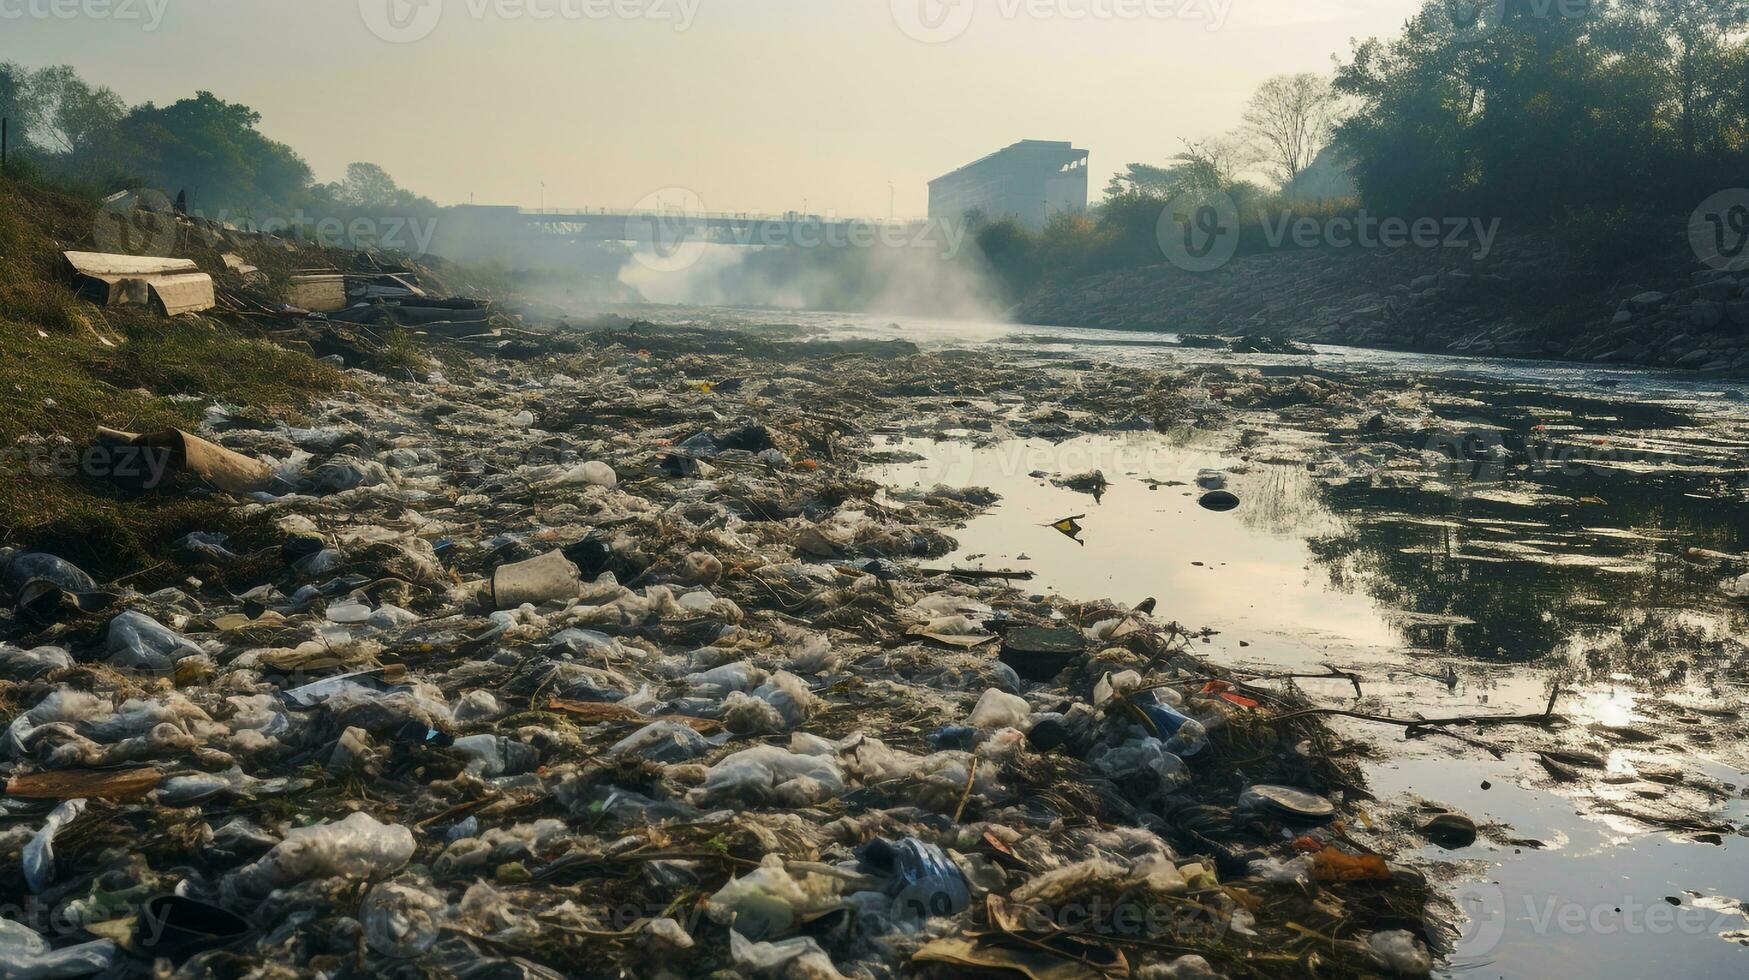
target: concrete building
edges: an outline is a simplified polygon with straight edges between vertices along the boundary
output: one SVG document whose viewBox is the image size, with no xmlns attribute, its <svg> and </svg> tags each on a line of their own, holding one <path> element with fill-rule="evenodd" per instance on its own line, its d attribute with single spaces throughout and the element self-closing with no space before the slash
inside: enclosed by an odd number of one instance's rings
<svg viewBox="0 0 1749 980">
<path fill-rule="evenodd" d="M 931 181 L 929 215 L 932 220 L 958 221 L 975 210 L 991 221 L 1011 217 L 1029 229 L 1041 229 L 1055 214 L 1085 211 L 1088 200 L 1088 152 L 1074 148 L 1069 141 L 1023 140 Z"/>
</svg>

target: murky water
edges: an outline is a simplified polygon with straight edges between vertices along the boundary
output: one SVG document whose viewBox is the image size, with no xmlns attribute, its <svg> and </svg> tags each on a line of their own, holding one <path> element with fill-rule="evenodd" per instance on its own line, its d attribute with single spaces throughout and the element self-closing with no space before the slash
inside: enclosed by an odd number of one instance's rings
<svg viewBox="0 0 1749 980">
<path fill-rule="evenodd" d="M 1258 466 L 1227 476 L 1228 487 L 1253 505 L 1225 515 L 1200 508 L 1196 477 L 1203 468 L 1229 471 L 1234 461 L 1216 446 L 1184 443 L 1149 432 L 1122 436 L 1082 438 L 1055 445 L 1037 439 L 975 449 L 966 443 L 903 439 L 883 443 L 890 450 L 923 456 L 920 461 L 879 466 L 869 476 L 894 487 L 987 486 L 1003 496 L 997 510 L 954 533 L 962 548 L 952 561 L 963 567 L 1030 571 L 1036 578 L 1024 587 L 1076 597 L 1108 597 L 1131 605 L 1155 596 L 1161 611 L 1189 627 L 1220 630 L 1216 648 L 1263 662 L 1306 667 L 1331 657 L 1369 660 L 1389 656 L 1400 641 L 1380 604 L 1365 594 L 1333 588 L 1317 566 L 1310 538 L 1343 533 L 1348 523 L 1324 504 L 1302 465 Z M 1054 485 L 1049 478 L 1098 470 L 1112 483 L 1100 499 Z M 1085 529 L 1076 539 L 1048 526 L 1073 515 Z"/>
<path fill-rule="evenodd" d="M 1543 427 L 1543 456 L 1530 474 L 1477 473 L 1462 481 L 1420 479 L 1413 466 L 1382 481 L 1330 479 L 1306 465 L 1328 436 L 1319 419 L 1242 444 L 1235 433 L 1125 434 L 1060 442 L 890 438 L 883 447 L 896 459 L 869 472 L 890 487 L 986 486 L 1002 494 L 998 506 L 954 533 L 962 546 L 945 564 L 1033 572 L 1018 589 L 1133 602 L 1155 596 L 1161 614 L 1214 632 L 1200 652 L 1238 670 L 1317 672 L 1330 665 L 1365 677 L 1361 698 L 1345 680 L 1298 682 L 1323 703 L 1380 713 L 1436 715 L 1539 712 L 1558 684 L 1566 729 L 1477 732 L 1472 746 L 1441 737 L 1415 740 L 1357 721 L 1348 731 L 1387 750 L 1369 772 L 1379 811 L 1401 814 L 1422 799 L 1466 811 L 1484 825 L 1484 839 L 1457 853 L 1421 848 L 1468 919 L 1445 972 L 1457 977 L 1737 977 L 1749 972 L 1749 843 L 1735 829 L 1749 824 L 1749 723 L 1740 714 L 1749 685 L 1749 604 L 1724 597 L 1720 576 L 1749 571 L 1749 382 L 1669 372 L 1318 347 L 1313 355 L 1237 355 L 1175 347 L 1173 335 L 846 314 L 679 308 L 639 311 L 662 322 L 787 326 L 792 332 L 911 341 L 925 347 L 992 345 L 1025 357 L 1081 366 L 1239 364 L 1266 371 L 1413 380 L 1443 417 L 1516 434 Z M 1538 752 L 1583 749 L 1602 767 L 1570 782 L 1551 777 Z M 1226 514 L 1198 507 L 1202 470 L 1220 470 L 1244 505 Z M 1111 482 L 1099 499 L 1052 481 L 1096 469 Z M 1049 525 L 1072 515 L 1082 528 L 1072 539 Z"/>
<path fill-rule="evenodd" d="M 1422 491 L 1333 486 L 1310 475 L 1304 464 L 1245 460 L 1217 437 L 1138 433 L 1053 443 L 1023 439 L 977 448 L 965 442 L 894 438 L 883 449 L 920 458 L 876 466 L 868 475 L 891 487 L 986 486 L 1003 495 L 1000 505 L 958 531 L 953 566 L 1033 572 L 1023 589 L 1134 602 L 1156 596 L 1160 610 L 1188 627 L 1216 629 L 1202 653 L 1230 665 L 1314 673 L 1329 665 L 1364 675 L 1368 703 L 1355 706 L 1344 682 L 1310 682 L 1307 686 L 1328 704 L 1436 714 L 1536 711 L 1557 672 L 1569 687 L 1562 709 L 1581 725 L 1632 725 L 1645 698 L 1718 699 L 1718 665 L 1706 662 L 1706 649 L 1743 631 L 1743 612 L 1720 596 L 1717 577 L 1679 560 L 1691 546 L 1742 552 L 1749 519 L 1744 502 L 1711 496 L 1670 500 L 1673 487 L 1610 482 L 1608 505 L 1537 504 L 1488 485 L 1461 499 Z M 1580 976 L 1642 977 L 1679 955 L 1685 976 L 1740 975 L 1749 965 L 1749 922 L 1737 896 L 1749 896 L 1749 842 L 1702 843 L 1576 804 L 1552 787 L 1531 755 L 1433 754 L 1404 742 L 1371 775 L 1381 800 L 1413 795 L 1457 807 L 1539 846 L 1483 842 L 1455 855 L 1425 849 L 1426 858 L 1461 861 L 1451 893 L 1471 918 L 1450 962 L 1453 974 L 1543 978 L 1563 966 Z M 1662 745 L 1611 754 L 1613 771 L 1632 774 L 1639 766 L 1689 766 L 1723 786 L 1744 786 L 1741 747 L 1710 753 L 1690 744 L 1680 760 Z M 1244 505 L 1228 514 L 1202 509 L 1197 476 L 1217 470 Z M 1749 813 L 1744 800 L 1725 789 L 1693 802 L 1710 821 L 1727 822 Z M 1054 479 L 1097 470 L 1111 482 L 1099 497 L 1060 486 Z M 1073 515 L 1082 529 L 1073 539 L 1050 525 Z M 1389 742 L 1395 737 L 1376 730 L 1355 733 Z"/>
<path fill-rule="evenodd" d="M 1086 358 L 1144 366 L 1210 363 L 1238 364 L 1268 369 L 1312 367 L 1323 371 L 1486 380 L 1541 386 L 1554 391 L 1598 391 L 1639 399 L 1719 402 L 1749 411 L 1742 393 L 1749 388 L 1749 379 L 1723 380 L 1686 372 L 1515 359 L 1460 357 L 1314 345 L 1316 356 L 1239 354 L 1176 347 L 1177 333 L 1034 326 L 990 320 L 953 320 L 907 315 L 649 305 L 619 308 L 623 315 L 645 317 L 657 322 L 747 326 L 792 325 L 806 331 L 842 337 L 909 341 L 925 348 L 992 344 L 1025 355 Z"/>
<path fill-rule="evenodd" d="M 1311 357 L 1238 356 L 1166 347 L 1167 336 L 805 314 L 793 321 L 840 335 L 905 337 L 924 345 L 993 344 L 1043 358 L 1149 364 L 1243 362 L 1265 369 L 1416 377 L 1468 404 L 1464 416 L 1519 431 L 1544 423 L 1587 451 L 1584 466 L 1552 466 L 1532 479 L 1479 479 L 1455 488 L 1443 482 L 1327 480 L 1308 469 L 1303 454 L 1239 446 L 1231 434 L 1125 434 L 1052 443 L 1018 440 L 975 448 L 964 441 L 893 437 L 882 446 L 896 456 L 869 474 L 891 487 L 989 486 L 1003 501 L 956 533 L 961 546 L 948 565 L 1033 572 L 1021 589 L 1136 602 L 1148 597 L 1185 626 L 1216 630 L 1201 653 L 1240 668 L 1318 672 L 1327 664 L 1365 676 L 1363 700 L 1343 681 L 1301 683 L 1325 703 L 1401 715 L 1540 711 L 1558 677 L 1571 734 L 1502 744 L 1502 759 L 1462 746 L 1409 742 L 1363 723 L 1353 733 L 1390 748 L 1370 774 L 1382 809 L 1428 799 L 1498 825 L 1464 852 L 1419 851 L 1449 868 L 1448 891 L 1469 917 L 1447 971 L 1454 976 L 1531 977 L 1744 976 L 1749 957 L 1749 842 L 1729 831 L 1749 820 L 1749 749 L 1735 725 L 1748 677 L 1745 607 L 1720 593 L 1721 566 L 1693 557 L 1749 555 L 1744 405 L 1738 383 L 1678 374 L 1330 349 Z M 1602 777 L 1574 785 L 1552 781 L 1529 749 L 1646 730 L 1654 740 L 1610 742 Z M 1200 471 L 1219 469 L 1244 505 L 1228 514 L 1200 508 Z M 1111 482 L 1099 499 L 1052 481 L 1096 469 Z M 1317 438 L 1315 427 L 1274 436 L 1286 446 Z M 1083 529 L 1072 539 L 1049 525 L 1072 515 Z"/>
</svg>

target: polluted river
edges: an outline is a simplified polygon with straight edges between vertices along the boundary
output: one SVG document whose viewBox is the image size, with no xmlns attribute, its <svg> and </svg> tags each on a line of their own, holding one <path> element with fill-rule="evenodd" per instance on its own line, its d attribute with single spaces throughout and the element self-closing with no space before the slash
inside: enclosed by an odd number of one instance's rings
<svg viewBox="0 0 1749 980">
<path fill-rule="evenodd" d="M 1693 975 L 1741 975 L 1749 934 L 1743 632 L 1749 565 L 1743 392 L 1692 376 L 977 323 L 673 307 L 584 315 L 530 302 L 407 298 L 350 310 L 361 322 L 289 312 L 235 283 L 232 302 L 345 377 L 302 410 L 253 410 L 192 396 L 186 430 L 97 432 L 100 448 L 152 462 L 134 505 L 216 504 L 160 561 L 101 581 L 58 554 L 0 551 L 9 618 L 0 652 L 0 695 L 7 712 L 0 842 L 10 915 L 0 937 L 17 976 L 948 977 L 1546 976 L 1642 977 L 1679 954 Z M 416 325 L 414 354 L 379 343 L 369 326 L 400 315 Z M 439 272 L 410 267 L 396 275 L 449 298 Z"/>
<path fill-rule="evenodd" d="M 1330 438 L 1313 417 L 1251 420 L 1218 430 L 1128 431 L 1059 440 L 1015 437 L 1004 422 L 1027 411 L 1022 397 L 980 403 L 975 427 L 910 426 L 882 435 L 868 477 L 896 490 L 987 487 L 1001 500 L 953 532 L 959 546 L 942 566 L 1028 573 L 1017 589 L 1136 604 L 1151 598 L 1199 638 L 1200 653 L 1260 676 L 1290 674 L 1322 703 L 1409 717 L 1537 713 L 1558 687 L 1566 731 L 1466 741 L 1342 729 L 1370 740 L 1369 789 L 1386 808 L 1426 801 L 1463 811 L 1483 827 L 1477 842 L 1461 849 L 1421 848 L 1461 913 L 1447 971 L 1456 976 L 1541 977 L 1560 971 L 1600 977 L 1648 976 L 1679 955 L 1693 976 L 1740 975 L 1749 958 L 1749 847 L 1735 830 L 1749 817 L 1749 756 L 1740 738 L 1749 609 L 1732 587 L 1749 565 L 1749 409 L 1740 382 L 1668 373 L 1324 347 L 1307 354 L 1238 354 L 1181 347 L 1175 335 L 818 314 L 778 315 L 833 336 L 902 336 L 927 346 L 988 346 L 1043 363 L 1245 365 L 1270 374 L 1365 378 L 1430 398 L 1410 406 L 1381 396 L 1380 415 L 1436 408 L 1441 420 L 1407 454 L 1325 453 Z M 1241 498 L 1239 510 L 1219 514 L 1197 505 L 1207 487 L 1219 485 Z M 725 320 L 773 318 L 768 312 L 716 311 Z M 1094 472 L 1104 478 L 1097 492 L 1072 480 Z M 1596 770 L 1578 779 L 1563 752 Z M 1071 515 L 1080 529 L 1067 535 L 1052 525 Z"/>
</svg>

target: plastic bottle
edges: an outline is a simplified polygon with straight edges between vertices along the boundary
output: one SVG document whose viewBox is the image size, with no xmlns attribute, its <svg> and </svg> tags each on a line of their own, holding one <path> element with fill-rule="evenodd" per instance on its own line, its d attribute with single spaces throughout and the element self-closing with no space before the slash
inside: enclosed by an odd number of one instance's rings
<svg viewBox="0 0 1749 980">
<path fill-rule="evenodd" d="M 970 887 L 964 875 L 939 847 L 911 836 L 895 841 L 876 838 L 860 849 L 858 856 L 863 866 L 876 873 L 890 878 L 888 893 L 895 899 L 893 909 L 895 916 L 902 918 L 923 918 L 956 914 L 968 908 L 971 902 Z"/>
<path fill-rule="evenodd" d="M 1191 757 L 1201 752 L 1208 744 L 1206 729 L 1201 723 L 1173 708 L 1162 704 L 1146 705 L 1142 709 L 1166 739 L 1166 746 L 1169 751 L 1181 757 Z"/>
</svg>

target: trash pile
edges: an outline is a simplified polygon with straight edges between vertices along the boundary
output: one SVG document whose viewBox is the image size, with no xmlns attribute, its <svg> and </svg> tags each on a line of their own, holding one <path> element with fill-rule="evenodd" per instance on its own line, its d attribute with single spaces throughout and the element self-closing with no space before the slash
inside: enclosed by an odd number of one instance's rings
<svg viewBox="0 0 1749 980">
<path fill-rule="evenodd" d="M 1423 878 L 1369 847 L 1349 752 L 1288 688 L 1251 686 L 1192 655 L 1197 636 L 1170 622 L 1170 596 L 1136 609 L 1067 600 L 927 566 L 953 550 L 950 527 L 992 502 L 983 490 L 887 491 L 858 476 L 873 435 L 960 428 L 1044 436 L 1194 411 L 1171 385 L 1017 365 L 980 353 L 920 354 L 905 344 L 784 343 L 642 328 L 549 338 L 510 358 L 452 358 L 396 379 L 353 370 L 358 385 L 297 421 L 268 426 L 212 406 L 202 432 L 102 437 L 170 454 L 177 478 L 147 492 L 230 494 L 240 516 L 273 529 L 267 549 L 208 530 L 181 540 L 171 584 L 100 583 L 51 554 L 0 552 L 6 639 L 0 646 L 0 711 L 8 720 L 0 769 L 0 900 L 29 913 L 0 925 L 0 975 L 758 976 L 798 978 L 991 975 L 1038 978 L 1426 974 L 1442 945 Z"/>
</svg>

